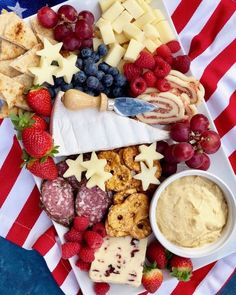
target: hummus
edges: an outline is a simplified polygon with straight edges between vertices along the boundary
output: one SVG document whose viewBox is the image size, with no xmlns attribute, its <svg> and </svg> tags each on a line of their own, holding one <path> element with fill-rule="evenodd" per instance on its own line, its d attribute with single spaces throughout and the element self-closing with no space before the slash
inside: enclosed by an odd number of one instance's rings
<svg viewBox="0 0 236 295">
<path fill-rule="evenodd" d="M 228 207 L 222 191 L 217 184 L 204 177 L 198 176 L 185 176 L 173 182 L 162 192 L 157 204 L 156 213 L 156 219 L 159 229 L 168 240 L 177 245 L 185 247 L 198 247 L 215 241 L 220 237 L 223 227 L 226 225 L 228 213 Z"/>
</svg>

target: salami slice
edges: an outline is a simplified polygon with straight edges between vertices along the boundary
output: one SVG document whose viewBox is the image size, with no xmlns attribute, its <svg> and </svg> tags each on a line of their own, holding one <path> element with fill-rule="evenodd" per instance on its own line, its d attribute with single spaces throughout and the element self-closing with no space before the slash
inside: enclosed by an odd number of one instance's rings
<svg viewBox="0 0 236 295">
<path fill-rule="evenodd" d="M 63 225 L 69 225 L 73 218 L 75 214 L 74 205 L 74 201 L 73 190 L 71 186 L 67 181 L 60 177 L 57 178 L 57 179 L 45 181 L 42 185 L 41 192 L 41 200 L 43 208 L 50 218 L 59 223 Z"/>
<path fill-rule="evenodd" d="M 86 184 L 82 184 L 78 192 L 75 203 L 76 210 L 76 214 L 79 216 L 86 216 L 90 219 L 90 223 L 91 225 L 95 223 L 100 222 L 106 214 L 107 210 L 111 204 L 111 199 L 106 192 L 102 191 L 99 187 L 94 187 L 90 189 L 86 187 Z"/>
<path fill-rule="evenodd" d="M 75 176 L 69 176 L 71 177 L 67 177 L 66 179 L 72 187 L 74 191 L 77 191 L 78 190 L 80 186 L 80 182 L 77 180 Z M 61 177 L 63 177 L 64 174 L 67 170 L 69 166 L 67 165 L 66 161 L 62 161 L 57 164 L 58 171 L 58 175 Z"/>
</svg>

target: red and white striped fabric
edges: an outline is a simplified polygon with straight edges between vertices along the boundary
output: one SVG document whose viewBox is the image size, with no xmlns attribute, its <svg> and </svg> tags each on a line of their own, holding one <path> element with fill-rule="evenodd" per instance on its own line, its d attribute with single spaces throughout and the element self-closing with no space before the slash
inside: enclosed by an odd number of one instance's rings
<svg viewBox="0 0 236 295">
<path fill-rule="evenodd" d="M 195 76 L 200 79 L 206 89 L 206 101 L 219 133 L 222 139 L 223 147 L 236 174 L 236 118 L 235 114 L 236 104 L 236 91 L 235 87 L 236 67 L 235 62 L 236 42 L 235 38 L 236 8 L 236 1 L 230 0 L 195 0 L 191 1 L 187 0 L 166 0 L 167 6 L 186 52 L 190 55 L 192 62 L 191 68 Z M 21 156 L 21 150 L 16 138 L 10 121 L 7 119 L 0 121 L 0 182 L 1 186 L 0 193 L 0 235 L 24 248 L 37 250 L 44 258 L 54 278 L 64 293 L 68 295 L 78 294 L 79 286 L 68 262 L 61 259 L 60 246 L 55 230 L 50 220 L 39 207 L 39 193 L 31 175 L 26 169 L 20 170 Z M 196 295 L 200 294 L 211 295 L 219 291 L 235 270 L 236 264 L 236 253 L 227 257 L 194 272 L 192 279 L 189 283 L 179 283 L 176 279 L 163 283 L 157 293 L 162 295 L 175 294 Z"/>
</svg>

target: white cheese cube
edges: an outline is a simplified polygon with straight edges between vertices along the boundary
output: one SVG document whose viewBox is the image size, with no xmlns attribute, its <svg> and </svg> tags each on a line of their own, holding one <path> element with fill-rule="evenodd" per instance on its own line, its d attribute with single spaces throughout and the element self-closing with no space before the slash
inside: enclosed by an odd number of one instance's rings
<svg viewBox="0 0 236 295">
<path fill-rule="evenodd" d="M 145 40 L 145 35 L 143 31 L 142 33 L 137 36 L 136 39 L 137 41 L 141 43 Z"/>
<path fill-rule="evenodd" d="M 133 39 L 131 39 L 129 43 L 129 45 L 125 54 L 124 59 L 128 61 L 133 62 L 138 58 L 139 54 L 144 48 L 145 46 L 141 43 Z"/>
<path fill-rule="evenodd" d="M 100 18 L 99 19 L 96 23 L 96 27 L 98 27 L 99 28 L 102 24 L 107 23 L 108 23 L 108 21 L 104 19 L 102 17 Z"/>
<path fill-rule="evenodd" d="M 124 8 L 121 4 L 120 2 L 116 1 L 110 8 L 105 11 L 105 13 L 103 13 L 102 17 L 107 20 L 111 22 L 111 23 L 121 14 L 124 9 Z"/>
<path fill-rule="evenodd" d="M 148 50 L 148 51 L 152 53 L 162 44 L 160 40 L 158 39 L 155 40 L 155 43 L 153 40 L 149 39 L 145 39 L 143 43 Z"/>
<path fill-rule="evenodd" d="M 117 43 L 122 44 L 123 44 L 129 41 L 129 40 L 125 34 L 124 33 L 118 34 L 115 33 L 115 38 Z"/>
<path fill-rule="evenodd" d="M 100 30 L 101 34 L 104 44 L 110 44 L 115 42 L 115 36 L 113 31 L 112 28 L 111 24 L 108 21 L 107 23 L 103 23 L 100 27 Z"/>
<path fill-rule="evenodd" d="M 93 37 L 93 50 L 96 51 L 97 50 L 99 45 L 102 44 L 103 44 L 103 40 L 95 37 L 94 39 Z"/>
<path fill-rule="evenodd" d="M 124 44 L 122 46 L 126 51 L 129 45 L 128 43 Z"/>
<path fill-rule="evenodd" d="M 147 12 L 140 17 L 134 22 L 133 23 L 133 24 L 142 29 L 145 24 L 150 23 L 155 19 L 155 17 L 153 13 L 151 12 Z"/>
<path fill-rule="evenodd" d="M 163 14 L 160 9 L 155 9 L 154 11 L 155 19 L 154 23 L 157 23 L 163 20 L 165 20 L 165 18 Z"/>
<path fill-rule="evenodd" d="M 126 50 L 121 46 L 119 44 L 115 43 L 111 48 L 108 53 L 104 61 L 108 64 L 113 67 L 117 67 L 121 59 L 124 55 Z"/>
<path fill-rule="evenodd" d="M 123 67 L 126 62 L 123 58 L 119 63 L 117 67 L 120 73 L 123 73 L 124 72 Z"/>
<path fill-rule="evenodd" d="M 175 37 L 174 33 L 171 28 L 167 20 L 163 20 L 161 21 L 155 25 L 160 35 L 160 40 L 161 38 L 162 43 L 166 43 L 170 41 L 175 39 Z"/>
<path fill-rule="evenodd" d="M 145 12 L 142 8 L 137 2 L 138 1 L 132 0 L 126 0 L 123 4 L 123 5 L 128 12 L 133 16 L 133 18 L 137 19 L 138 18 Z"/>
<path fill-rule="evenodd" d="M 148 3 L 143 0 L 137 0 L 137 1 L 142 8 L 145 12 L 152 11 L 153 9 Z"/>
<path fill-rule="evenodd" d="M 155 39 L 160 37 L 159 33 L 155 26 L 154 26 L 151 24 L 146 24 L 143 28 L 144 33 L 146 38 L 149 38 L 155 40 Z"/>
<path fill-rule="evenodd" d="M 104 12 L 116 1 L 118 0 L 100 0 L 99 3 L 100 7 L 102 12 Z"/>
<path fill-rule="evenodd" d="M 120 34 L 122 32 L 123 28 L 127 23 L 131 22 L 132 18 L 133 19 L 132 15 L 125 10 L 125 11 L 122 12 L 115 20 L 112 24 L 113 29 L 116 33 Z"/>
<path fill-rule="evenodd" d="M 140 34 L 141 36 L 143 32 L 136 26 L 134 24 L 130 23 L 128 23 L 123 29 L 123 31 L 128 38 L 131 39 L 133 38 L 137 40 L 139 37 L 140 39 Z"/>
</svg>

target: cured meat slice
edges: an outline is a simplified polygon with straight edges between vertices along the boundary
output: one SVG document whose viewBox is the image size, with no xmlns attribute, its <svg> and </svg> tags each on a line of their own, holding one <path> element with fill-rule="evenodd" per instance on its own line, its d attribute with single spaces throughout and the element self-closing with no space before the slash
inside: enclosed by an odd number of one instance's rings
<svg viewBox="0 0 236 295">
<path fill-rule="evenodd" d="M 166 124 L 173 123 L 179 121 L 180 121 L 186 118 L 185 113 L 185 107 L 183 102 L 181 98 L 172 93 L 168 92 L 162 92 L 160 93 L 155 93 L 145 94 L 139 97 L 140 98 L 153 104 L 157 106 L 157 107 L 158 108 L 151 112 L 147 112 L 143 114 L 138 115 L 136 118 L 142 122 L 149 124 Z"/>
<path fill-rule="evenodd" d="M 82 184 L 78 192 L 75 203 L 76 213 L 79 216 L 87 216 L 90 220 L 90 225 L 101 221 L 105 215 L 107 211 L 107 210 L 111 204 L 111 199 L 106 192 L 102 191 L 99 187 L 94 187 L 90 189 L 86 187 L 86 183 Z"/>
<path fill-rule="evenodd" d="M 68 226 L 73 219 L 74 215 L 75 215 L 73 190 L 71 186 L 67 181 L 60 177 L 56 179 L 52 180 L 48 180 L 43 182 L 41 190 L 41 200 L 43 208 L 50 218 L 59 223 Z"/>
</svg>

